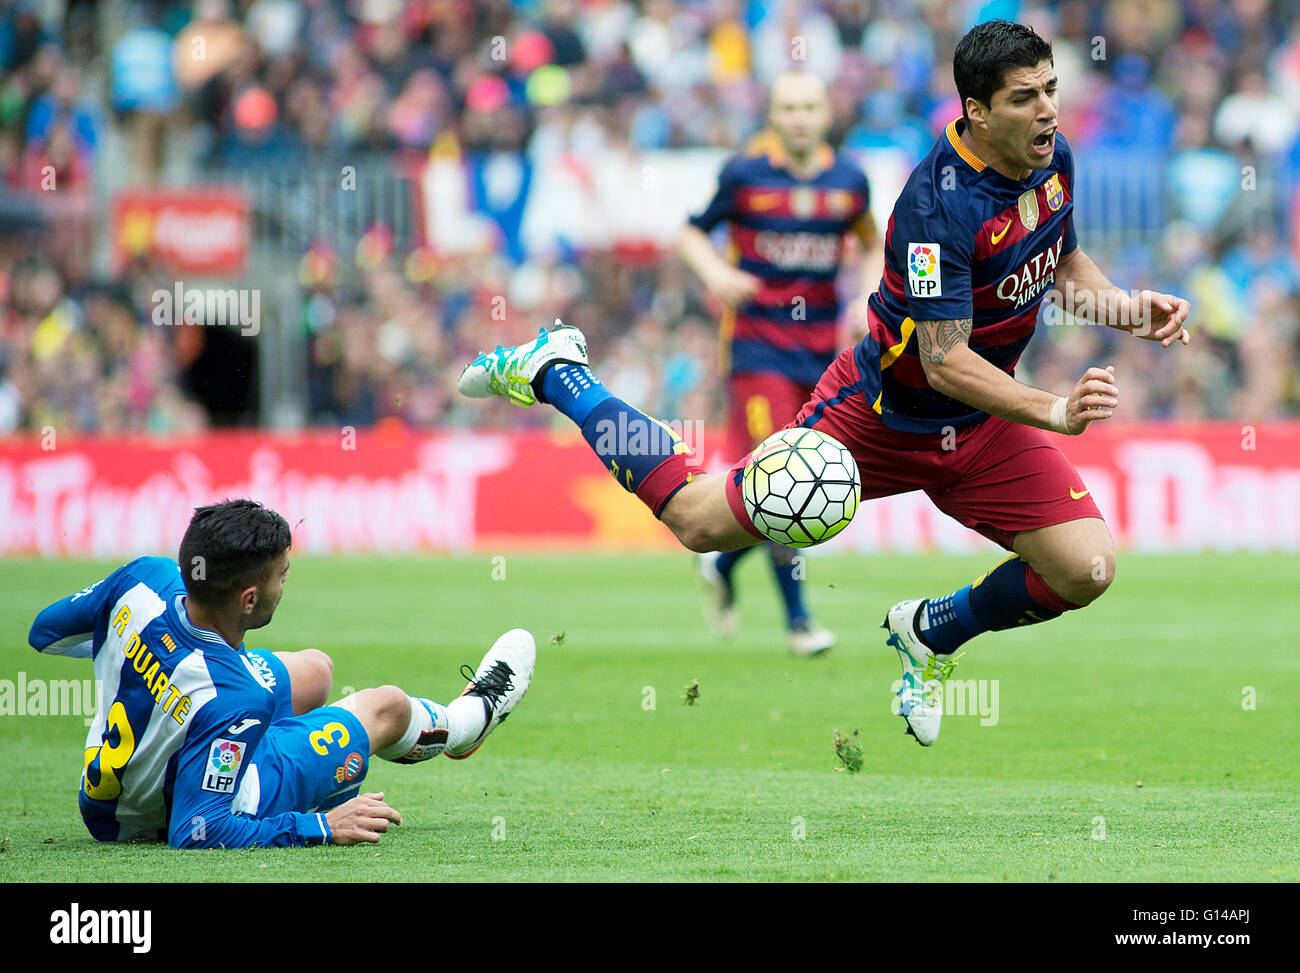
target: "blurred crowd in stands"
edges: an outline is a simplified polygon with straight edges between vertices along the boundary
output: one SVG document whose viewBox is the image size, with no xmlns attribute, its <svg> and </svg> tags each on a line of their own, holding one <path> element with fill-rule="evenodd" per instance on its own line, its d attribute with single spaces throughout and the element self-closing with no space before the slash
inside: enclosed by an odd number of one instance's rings
<svg viewBox="0 0 1300 973">
<path fill-rule="evenodd" d="M 256 405 L 219 412 L 195 388 L 193 342 L 150 324 L 148 268 L 108 282 L 82 246 L 45 245 L 58 229 L 32 232 L 27 201 L 50 196 L 52 171 L 59 198 L 94 202 L 107 165 L 125 166 L 132 182 L 345 160 L 358 151 L 416 155 L 497 152 L 534 160 L 607 146 L 737 148 L 762 125 L 767 83 L 796 57 L 831 85 L 835 145 L 920 160 L 944 124 L 960 112 L 949 67 L 955 41 L 975 21 L 998 16 L 1031 24 L 1053 42 L 1061 95 L 1061 127 L 1084 165 L 1122 170 L 1127 160 L 1159 161 L 1164 224 L 1148 239 L 1095 253 L 1120 286 L 1173 291 L 1193 301 L 1193 345 L 1174 354 L 1097 327 L 1044 325 L 1017 372 L 1024 381 L 1063 391 L 1090 364 L 1115 363 L 1125 381 L 1124 418 L 1260 420 L 1300 413 L 1300 278 L 1296 258 L 1300 171 L 1300 0 L 1112 0 L 1108 3 L 933 0 L 234 0 L 0 3 L 0 433 L 54 426 L 96 431 L 180 432 L 258 420 Z M 368 424 L 393 416 L 420 427 L 527 419 L 507 406 L 468 407 L 453 395 L 459 368 L 481 345 L 517 341 L 558 315 L 587 330 L 605 383 L 663 417 L 720 418 L 716 307 L 672 255 L 596 252 L 535 255 L 403 253 L 380 226 L 354 250 L 323 240 L 300 256 L 299 273 L 310 423 Z M 875 199 L 873 209 L 882 227 L 893 200 Z"/>
</svg>

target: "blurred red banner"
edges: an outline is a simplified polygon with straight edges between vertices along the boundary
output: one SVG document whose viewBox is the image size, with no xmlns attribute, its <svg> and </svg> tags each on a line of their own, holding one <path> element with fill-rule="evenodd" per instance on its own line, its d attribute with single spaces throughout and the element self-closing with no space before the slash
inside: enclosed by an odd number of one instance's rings
<svg viewBox="0 0 1300 973">
<path fill-rule="evenodd" d="M 165 270 L 179 274 L 232 277 L 244 273 L 249 249 L 248 204 L 242 189 L 231 186 L 199 186 L 174 189 L 158 188 L 123 190 L 114 196 L 111 212 L 112 263 L 115 273 L 120 273 L 126 262 L 133 257 L 144 256 L 161 265 Z"/>
<path fill-rule="evenodd" d="M 675 549 L 671 535 L 607 474 L 575 430 L 563 426 L 556 432 L 455 431 L 430 435 L 391 428 L 281 435 L 263 431 L 213 433 L 190 439 L 12 439 L 0 442 L 0 553 L 128 558 L 147 553 L 174 554 L 194 507 L 228 497 L 253 497 L 284 514 L 293 528 L 299 553 L 479 550 L 550 546 Z M 1056 440 L 1077 465 L 1122 547 L 1147 551 L 1300 550 L 1300 423 L 1095 426 L 1083 437 Z M 864 503 L 851 526 L 825 549 L 843 551 L 981 550 L 988 542 L 940 514 L 923 494 L 916 493 Z M 704 430 L 694 442 L 710 469 L 725 468 L 722 431 Z"/>
</svg>

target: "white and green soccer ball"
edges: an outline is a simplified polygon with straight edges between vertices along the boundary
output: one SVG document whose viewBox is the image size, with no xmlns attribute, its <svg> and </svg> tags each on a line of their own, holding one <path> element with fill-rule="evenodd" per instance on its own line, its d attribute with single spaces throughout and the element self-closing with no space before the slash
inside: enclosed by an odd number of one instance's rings
<svg viewBox="0 0 1300 973">
<path fill-rule="evenodd" d="M 743 472 L 742 495 L 746 511 L 756 529 L 770 540 L 792 547 L 811 547 L 832 538 L 846 527 L 856 512 L 860 495 L 860 479 L 857 464 L 847 448 L 829 435 L 814 429 L 797 426 L 775 432 L 755 449 Z"/>
</svg>

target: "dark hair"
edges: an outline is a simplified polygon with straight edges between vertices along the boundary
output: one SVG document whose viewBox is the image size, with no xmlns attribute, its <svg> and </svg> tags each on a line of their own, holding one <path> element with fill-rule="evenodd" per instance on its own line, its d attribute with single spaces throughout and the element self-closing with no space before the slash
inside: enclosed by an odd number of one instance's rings
<svg viewBox="0 0 1300 973">
<path fill-rule="evenodd" d="M 204 605 L 215 607 L 241 589 L 261 583 L 267 578 L 273 562 L 292 545 L 289 524 L 282 516 L 252 500 L 237 499 L 197 508 L 187 528 L 179 549 L 179 560 L 187 594 Z"/>
<path fill-rule="evenodd" d="M 992 20 L 975 26 L 960 39 L 954 52 L 953 74 L 964 117 L 968 97 L 990 106 L 994 93 L 1001 88 L 1007 70 L 1035 66 L 1044 60 L 1053 61 L 1051 45 L 1028 26 L 1003 20 Z"/>
</svg>

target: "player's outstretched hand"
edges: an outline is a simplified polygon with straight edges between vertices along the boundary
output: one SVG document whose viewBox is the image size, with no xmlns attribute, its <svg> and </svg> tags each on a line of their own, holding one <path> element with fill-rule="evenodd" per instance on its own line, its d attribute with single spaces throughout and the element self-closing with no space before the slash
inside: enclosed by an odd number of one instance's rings
<svg viewBox="0 0 1300 973">
<path fill-rule="evenodd" d="M 378 842 L 381 835 L 387 832 L 390 824 L 401 824 L 401 814 L 385 803 L 382 793 L 363 793 L 326 813 L 325 817 L 331 832 L 331 844 L 348 845 L 365 842 Z"/>
<path fill-rule="evenodd" d="M 709 291 L 731 308 L 736 308 L 748 301 L 757 293 L 761 283 L 758 277 L 729 265 L 725 265 L 717 268 L 710 276 L 706 284 Z"/>
<path fill-rule="evenodd" d="M 1118 387 L 1116 382 L 1114 366 L 1107 366 L 1106 370 L 1092 366 L 1085 372 L 1068 397 L 1066 413 L 1066 419 L 1070 432 L 1075 435 L 1082 433 L 1091 422 L 1109 418 L 1118 404 Z"/>
<path fill-rule="evenodd" d="M 1132 332 L 1140 338 L 1160 341 L 1164 348 L 1177 342 L 1187 345 L 1191 337 L 1183 325 L 1190 311 L 1190 302 L 1172 295 L 1146 290 L 1138 293 L 1136 300 L 1137 320 Z"/>
</svg>

